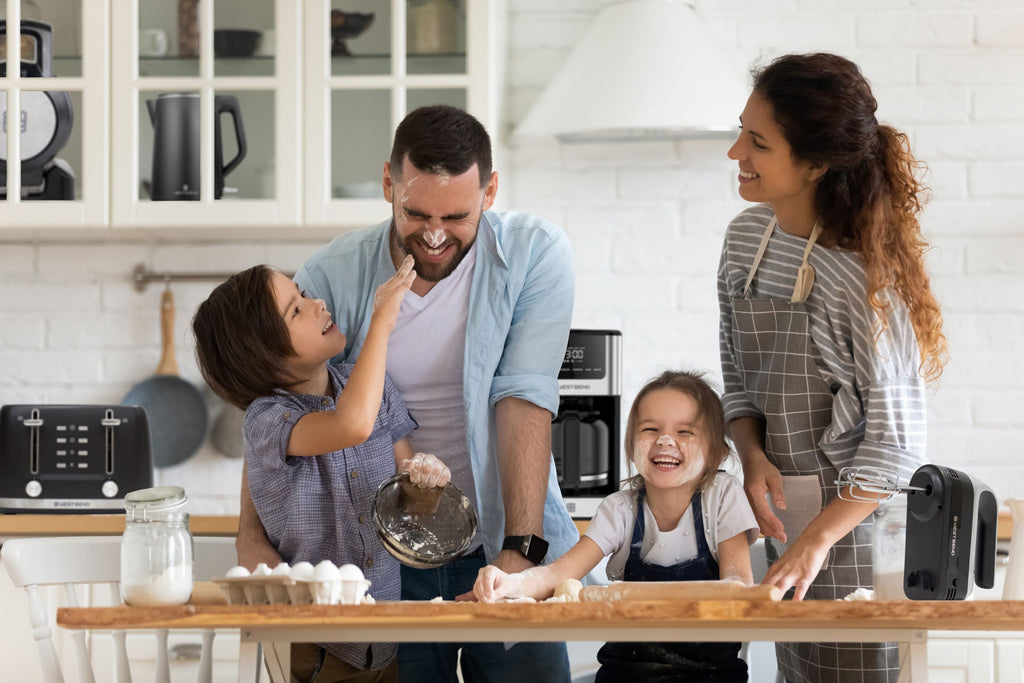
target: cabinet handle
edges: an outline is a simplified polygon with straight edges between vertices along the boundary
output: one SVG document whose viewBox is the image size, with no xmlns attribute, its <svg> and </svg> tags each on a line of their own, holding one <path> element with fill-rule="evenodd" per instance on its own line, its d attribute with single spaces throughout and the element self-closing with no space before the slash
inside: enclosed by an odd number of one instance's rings
<svg viewBox="0 0 1024 683">
<path fill-rule="evenodd" d="M 202 645 L 199 643 L 181 643 L 170 648 L 169 655 L 169 659 L 176 661 L 198 661 L 201 655 Z"/>
</svg>

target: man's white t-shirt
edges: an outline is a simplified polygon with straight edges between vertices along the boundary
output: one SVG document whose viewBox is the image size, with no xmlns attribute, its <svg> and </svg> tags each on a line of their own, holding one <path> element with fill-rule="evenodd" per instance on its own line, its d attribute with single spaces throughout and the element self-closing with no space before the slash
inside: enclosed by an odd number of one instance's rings
<svg viewBox="0 0 1024 683">
<path fill-rule="evenodd" d="M 422 298 L 410 291 L 404 297 L 396 323 L 388 343 L 387 373 L 397 387 L 418 427 L 408 437 L 414 452 L 430 453 L 442 460 L 451 470 L 453 482 L 476 507 L 476 495 L 466 433 L 466 414 L 463 391 L 464 352 L 471 286 L 477 251 L 475 243 L 451 275 L 439 281 Z M 470 550 L 480 544 L 475 541 Z"/>
</svg>

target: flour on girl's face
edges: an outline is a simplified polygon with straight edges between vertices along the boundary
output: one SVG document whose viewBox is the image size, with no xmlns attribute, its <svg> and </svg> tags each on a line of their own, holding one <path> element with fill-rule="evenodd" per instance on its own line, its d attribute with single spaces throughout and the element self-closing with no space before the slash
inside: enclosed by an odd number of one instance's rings
<svg viewBox="0 0 1024 683">
<path fill-rule="evenodd" d="M 662 434 L 654 441 L 649 437 L 637 437 L 634 442 L 634 465 L 647 484 L 662 488 L 675 488 L 698 479 L 703 475 L 707 460 L 703 449 L 692 435 L 676 438 L 668 434 Z"/>
</svg>

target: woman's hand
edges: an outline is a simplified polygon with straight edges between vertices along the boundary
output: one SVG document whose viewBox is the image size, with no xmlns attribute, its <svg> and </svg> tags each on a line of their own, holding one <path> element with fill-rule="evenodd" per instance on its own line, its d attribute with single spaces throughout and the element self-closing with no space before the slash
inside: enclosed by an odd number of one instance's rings
<svg viewBox="0 0 1024 683">
<path fill-rule="evenodd" d="M 495 602 L 506 597 L 520 597 L 521 578 L 519 574 L 509 574 L 492 565 L 487 565 L 479 571 L 473 590 L 473 594 L 478 601 L 486 603 Z"/>
<path fill-rule="evenodd" d="M 416 453 L 413 457 L 403 461 L 398 469 L 402 472 L 408 472 L 410 476 L 410 482 L 422 488 L 445 487 L 451 479 L 450 469 L 442 461 L 432 454 Z"/>
<path fill-rule="evenodd" d="M 411 286 L 416 276 L 413 266 L 413 259 L 412 255 L 407 255 L 394 276 L 379 286 L 375 293 L 373 311 L 373 318 L 387 324 L 387 330 L 393 329 L 404 296 Z"/>
<path fill-rule="evenodd" d="M 771 493 L 774 504 L 778 509 L 785 509 L 786 505 L 782 485 L 782 478 L 777 468 L 769 462 L 762 449 L 757 452 L 748 452 L 742 456 L 744 479 L 744 489 L 762 534 L 777 539 L 783 543 L 787 542 L 787 537 L 782 523 L 772 511 L 766 496 L 767 493 Z"/>
<path fill-rule="evenodd" d="M 769 569 L 761 585 L 774 585 L 784 593 L 791 588 L 795 588 L 793 599 L 797 601 L 802 600 L 811 584 L 821 570 L 831 545 L 826 542 L 818 542 L 810 539 L 806 532 L 799 537 Z"/>
</svg>

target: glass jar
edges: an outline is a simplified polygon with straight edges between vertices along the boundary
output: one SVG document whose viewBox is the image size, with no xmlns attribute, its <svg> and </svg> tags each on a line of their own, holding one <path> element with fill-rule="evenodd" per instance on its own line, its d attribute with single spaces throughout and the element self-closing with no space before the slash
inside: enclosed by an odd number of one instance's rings
<svg viewBox="0 0 1024 683">
<path fill-rule="evenodd" d="M 875 514 L 873 552 L 873 575 L 875 596 L 875 600 L 907 600 L 904 590 L 904 571 L 906 547 L 907 511 L 907 497 L 903 494 L 898 494 L 881 503 Z"/>
<path fill-rule="evenodd" d="M 190 599 L 193 587 L 193 563 L 194 545 L 185 508 L 188 500 L 182 487 L 166 486 L 132 491 L 125 496 L 126 525 L 121 544 L 121 596 L 125 603 L 136 606 L 173 605 L 185 604 Z"/>
</svg>

